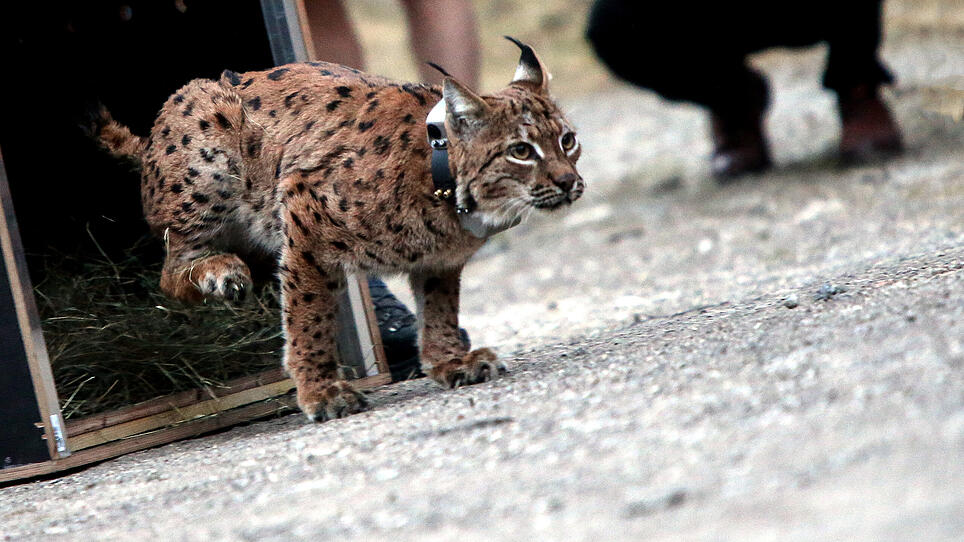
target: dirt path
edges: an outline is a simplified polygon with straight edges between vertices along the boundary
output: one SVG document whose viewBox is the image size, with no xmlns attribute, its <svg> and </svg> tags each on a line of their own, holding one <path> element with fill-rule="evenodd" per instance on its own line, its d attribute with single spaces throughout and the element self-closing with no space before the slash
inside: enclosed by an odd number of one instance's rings
<svg viewBox="0 0 964 542">
<path fill-rule="evenodd" d="M 652 96 L 621 88 L 570 104 L 587 149 L 583 171 L 591 183 L 587 196 L 568 215 L 526 224 L 493 242 L 471 266 L 465 280 L 464 320 L 476 343 L 496 346 L 508 360 L 511 374 L 495 382 L 447 393 L 421 380 L 376 391 L 371 412 L 315 426 L 293 415 L 120 458 L 64 478 L 0 489 L 0 539 L 321 540 L 828 540 L 958 540 L 964 529 L 964 269 L 964 125 L 927 111 L 928 84 L 964 70 L 964 37 L 888 42 L 885 52 L 902 82 L 891 96 L 911 148 L 904 157 L 884 164 L 839 169 L 828 156 L 837 133 L 829 95 L 814 92 L 820 53 L 758 60 L 771 70 L 778 97 L 769 123 L 781 170 L 720 189 L 705 179 L 705 122 L 695 109 L 661 103 Z"/>
</svg>

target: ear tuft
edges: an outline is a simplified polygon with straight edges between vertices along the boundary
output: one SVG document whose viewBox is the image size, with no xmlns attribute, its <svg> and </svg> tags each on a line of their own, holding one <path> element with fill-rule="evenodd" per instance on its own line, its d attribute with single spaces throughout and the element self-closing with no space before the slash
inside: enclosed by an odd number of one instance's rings
<svg viewBox="0 0 964 542">
<path fill-rule="evenodd" d="M 439 65 L 433 62 L 426 62 L 426 64 L 439 72 L 444 76 L 448 77 L 452 77 L 450 73 L 442 67 Z"/>
<path fill-rule="evenodd" d="M 531 47 L 510 36 L 503 36 L 508 40 L 512 42 L 521 49 L 521 53 L 520 60 L 513 79 L 511 83 L 529 83 L 535 86 L 542 91 L 547 91 L 549 78 L 548 73 L 541 61 Z"/>
</svg>

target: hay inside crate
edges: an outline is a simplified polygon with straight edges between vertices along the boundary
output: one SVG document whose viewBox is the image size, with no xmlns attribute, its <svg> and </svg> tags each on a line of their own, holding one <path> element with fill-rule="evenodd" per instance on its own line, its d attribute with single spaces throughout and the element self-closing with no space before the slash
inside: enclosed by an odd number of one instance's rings
<svg viewBox="0 0 964 542">
<path fill-rule="evenodd" d="M 277 290 L 272 281 L 254 291 L 254 298 L 237 307 L 218 302 L 188 307 L 165 297 L 158 288 L 160 270 L 155 239 L 144 238 L 117 258 L 81 258 L 66 254 L 48 254 L 40 258 L 44 277 L 34 288 L 47 347 L 64 417 L 74 419 L 111 410 L 180 391 L 222 387 L 229 380 L 279 367 L 282 343 Z"/>
</svg>

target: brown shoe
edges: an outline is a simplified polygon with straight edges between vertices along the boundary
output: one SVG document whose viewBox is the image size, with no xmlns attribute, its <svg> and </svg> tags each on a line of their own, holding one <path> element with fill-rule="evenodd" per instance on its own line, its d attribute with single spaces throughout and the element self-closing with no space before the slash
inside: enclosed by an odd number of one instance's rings
<svg viewBox="0 0 964 542">
<path fill-rule="evenodd" d="M 763 121 L 765 109 L 761 107 L 742 115 L 726 114 L 710 111 L 714 150 L 711 163 L 712 174 L 721 182 L 726 182 L 746 173 L 759 172 L 768 169 L 772 164 L 763 132 Z"/>
<path fill-rule="evenodd" d="M 879 96 L 877 86 L 863 85 L 847 91 L 838 91 L 838 99 L 842 128 L 842 135 L 840 143 L 840 155 L 845 162 L 860 162 L 897 154 L 903 150 L 901 134 L 890 112 Z"/>
</svg>

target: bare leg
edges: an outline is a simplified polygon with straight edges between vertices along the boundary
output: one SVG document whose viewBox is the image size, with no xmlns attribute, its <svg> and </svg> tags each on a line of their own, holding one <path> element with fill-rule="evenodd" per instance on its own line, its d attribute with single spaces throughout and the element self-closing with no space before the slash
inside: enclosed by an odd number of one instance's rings
<svg viewBox="0 0 964 542">
<path fill-rule="evenodd" d="M 408 18 L 411 40 L 422 79 L 427 83 L 436 84 L 441 83 L 443 76 L 424 63 L 430 61 L 440 65 L 462 82 L 473 88 L 477 88 L 479 76 L 480 50 L 475 16 L 471 2 L 467 0 L 450 0 L 442 2 L 435 0 L 402 0 Z"/>
<path fill-rule="evenodd" d="M 310 38 L 314 48 L 316 60 L 320 60 L 337 63 L 359 69 L 364 69 L 364 59 L 362 50 L 351 22 L 340 0 L 305 0 L 305 7 L 307 14 L 308 24 L 311 34 Z"/>
</svg>

